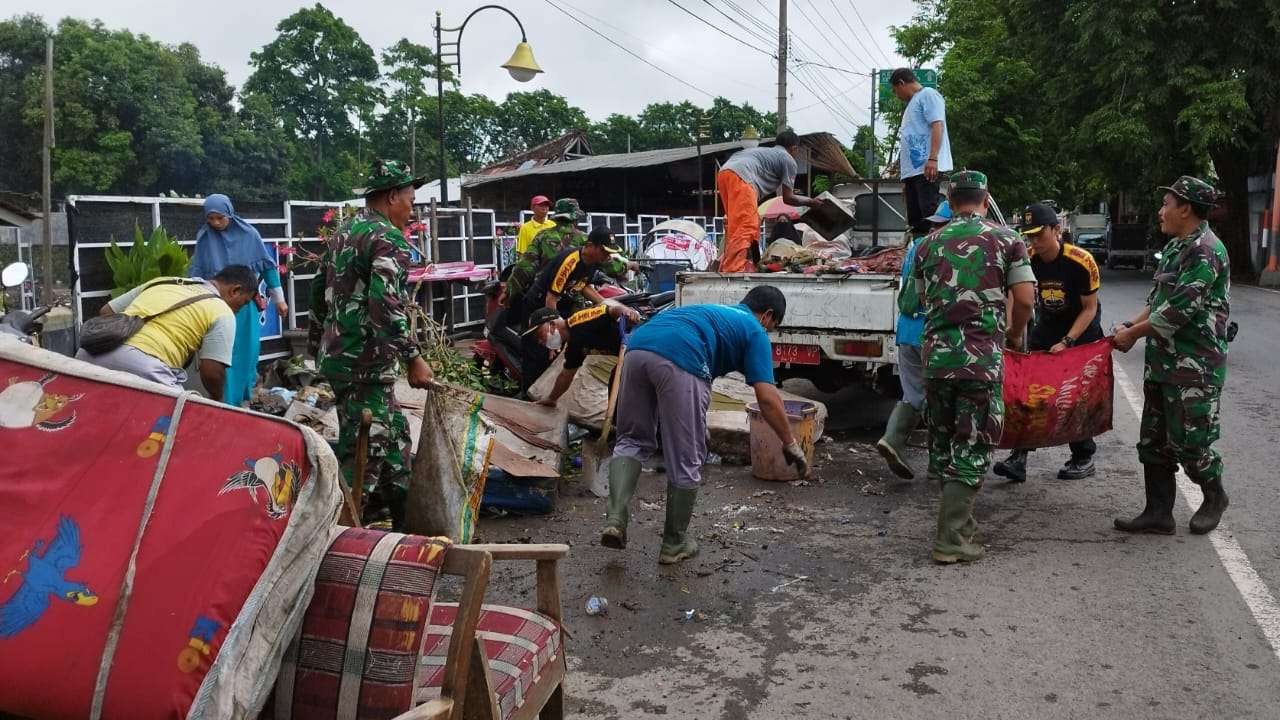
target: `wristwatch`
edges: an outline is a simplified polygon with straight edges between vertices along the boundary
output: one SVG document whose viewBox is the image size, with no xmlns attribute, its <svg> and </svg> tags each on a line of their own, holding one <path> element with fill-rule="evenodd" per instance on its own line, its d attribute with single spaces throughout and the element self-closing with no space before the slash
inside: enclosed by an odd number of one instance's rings
<svg viewBox="0 0 1280 720">
<path fill-rule="evenodd" d="M 1069 348 L 1074 346 L 1077 340 L 1069 335 L 1065 335 L 1061 340 L 1062 344 Z"/>
</svg>

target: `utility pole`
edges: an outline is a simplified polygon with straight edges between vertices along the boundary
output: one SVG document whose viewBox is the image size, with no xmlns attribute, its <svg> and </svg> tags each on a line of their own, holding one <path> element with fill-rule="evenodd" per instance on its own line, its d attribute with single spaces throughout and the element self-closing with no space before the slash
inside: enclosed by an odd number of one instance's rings
<svg viewBox="0 0 1280 720">
<path fill-rule="evenodd" d="M 54 295 L 52 261 L 52 232 L 51 173 L 51 149 L 54 143 L 53 102 L 53 36 L 48 36 L 46 42 L 45 115 L 43 150 L 43 185 L 42 189 L 43 233 L 42 288 L 41 298 L 44 305 L 53 305 Z"/>
<path fill-rule="evenodd" d="M 866 159 L 868 171 L 868 175 L 873 178 L 877 176 L 876 169 L 876 155 L 875 151 L 876 143 L 876 105 L 878 88 L 877 73 L 877 69 L 872 69 L 871 74 L 870 137 L 869 145 L 866 154 Z"/>
<path fill-rule="evenodd" d="M 787 127 L 786 104 L 787 62 L 787 0 L 779 0 L 778 72 L 777 123 L 776 132 L 780 133 Z"/>
</svg>

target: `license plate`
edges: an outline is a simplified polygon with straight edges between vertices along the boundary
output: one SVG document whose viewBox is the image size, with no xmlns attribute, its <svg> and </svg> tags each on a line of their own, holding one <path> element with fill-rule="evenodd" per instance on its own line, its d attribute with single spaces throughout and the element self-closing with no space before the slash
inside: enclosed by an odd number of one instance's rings
<svg viewBox="0 0 1280 720">
<path fill-rule="evenodd" d="M 817 365 L 821 363 L 821 355 L 819 346 L 781 343 L 772 344 L 773 359 L 775 363 L 782 364 Z"/>
</svg>

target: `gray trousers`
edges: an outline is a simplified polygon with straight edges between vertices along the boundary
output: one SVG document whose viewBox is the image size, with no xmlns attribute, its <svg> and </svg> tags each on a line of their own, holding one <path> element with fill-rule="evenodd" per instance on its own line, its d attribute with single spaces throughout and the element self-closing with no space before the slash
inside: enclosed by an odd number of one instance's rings
<svg viewBox="0 0 1280 720">
<path fill-rule="evenodd" d="M 902 400 L 910 405 L 918 412 L 922 410 L 925 398 L 925 387 L 923 375 L 923 365 L 922 350 L 920 346 L 906 345 L 898 345 L 898 369 L 903 395 Z"/>
<path fill-rule="evenodd" d="M 679 489 L 697 489 L 701 482 L 700 469 L 706 455 L 706 418 L 711 392 L 711 383 L 684 370 L 665 358 L 652 352 L 639 350 L 627 352 L 623 362 L 617 408 L 617 440 L 613 455 L 646 461 L 657 448 L 657 433 L 660 425 L 663 457 L 668 481 Z"/>
<path fill-rule="evenodd" d="M 122 345 L 114 350 L 94 356 L 80 348 L 75 358 L 108 369 L 129 373 L 145 379 L 172 387 L 181 388 L 186 379 L 186 372 L 182 369 L 169 367 L 160 360 L 132 346 Z"/>
</svg>

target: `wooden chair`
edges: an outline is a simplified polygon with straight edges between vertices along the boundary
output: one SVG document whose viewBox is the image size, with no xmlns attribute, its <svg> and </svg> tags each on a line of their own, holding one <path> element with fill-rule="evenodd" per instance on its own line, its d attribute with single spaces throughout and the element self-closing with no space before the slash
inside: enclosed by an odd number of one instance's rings
<svg viewBox="0 0 1280 720">
<path fill-rule="evenodd" d="M 472 545 L 450 547 L 441 572 L 463 577 L 463 594 L 458 603 L 435 603 L 423 659 L 419 698 L 425 701 L 396 720 L 554 720 L 563 718 L 563 683 L 566 671 L 557 562 L 568 554 L 566 545 Z M 536 609 L 532 611 L 493 605 L 483 605 L 491 561 L 536 561 Z M 513 643 L 505 639 L 510 636 L 525 637 L 526 643 Z M 428 662 L 432 657 L 438 659 L 446 647 L 442 664 Z M 532 644 L 538 651 L 530 652 L 524 644 Z M 437 622 L 452 619 L 446 626 Z M 440 697 L 427 698 L 436 691 Z"/>
</svg>

